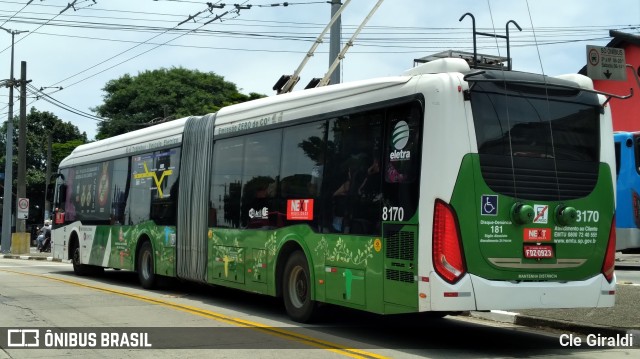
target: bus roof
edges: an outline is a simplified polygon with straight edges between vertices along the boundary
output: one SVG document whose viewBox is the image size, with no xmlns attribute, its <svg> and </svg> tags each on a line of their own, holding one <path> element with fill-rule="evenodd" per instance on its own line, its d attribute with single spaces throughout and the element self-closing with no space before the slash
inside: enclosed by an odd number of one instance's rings
<svg viewBox="0 0 640 359">
<path fill-rule="evenodd" d="M 353 99 L 358 95 L 367 94 L 369 103 L 387 101 L 389 92 L 379 90 L 401 86 L 407 84 L 413 76 L 446 72 L 463 73 L 470 69 L 463 59 L 440 59 L 418 66 L 407 71 L 401 76 L 396 76 L 349 82 L 268 97 L 224 107 L 215 114 L 216 135 L 301 118 L 327 113 L 327 103 L 331 102 L 331 110 L 336 111 L 357 105 Z M 143 153 L 175 145 L 181 143 L 185 124 L 189 117 L 152 126 L 124 134 L 78 146 L 69 156 L 62 160 L 59 166 L 61 168 L 110 159 L 138 153 Z M 411 90 L 407 88 L 406 95 L 410 94 Z M 393 96 L 402 96 L 402 91 Z"/>
<path fill-rule="evenodd" d="M 234 124 L 256 122 L 260 126 L 283 122 L 295 118 L 301 118 L 316 115 L 320 113 L 326 113 L 326 104 L 331 101 L 333 110 L 338 110 L 342 107 L 349 107 L 348 99 L 355 95 L 373 92 L 377 90 L 403 85 L 409 81 L 411 77 L 407 76 L 396 76 L 350 82 L 300 91 L 268 97 L 225 107 L 219 110 L 216 117 L 216 126 L 215 135 L 234 131 Z"/>
<path fill-rule="evenodd" d="M 59 167 L 61 168 L 123 156 L 129 154 L 139 153 L 174 145 L 181 142 L 183 129 L 188 117 L 183 118 L 137 130 L 109 138 L 81 145 L 75 148 L 72 153 L 60 162 Z"/>
</svg>

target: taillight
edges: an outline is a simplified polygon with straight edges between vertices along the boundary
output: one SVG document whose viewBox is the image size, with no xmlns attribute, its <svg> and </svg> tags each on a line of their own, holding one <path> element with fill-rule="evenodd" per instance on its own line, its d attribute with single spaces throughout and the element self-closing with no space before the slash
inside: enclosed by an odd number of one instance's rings
<svg viewBox="0 0 640 359">
<path fill-rule="evenodd" d="M 616 240 L 616 229 L 615 215 L 614 217 L 611 226 L 608 243 L 603 264 L 602 268 L 602 272 L 609 283 L 613 280 L 615 264 Z"/>
<path fill-rule="evenodd" d="M 433 261 L 436 272 L 449 283 L 455 283 L 465 274 L 466 270 L 462 249 L 458 227 L 457 218 L 452 208 L 447 204 L 441 200 L 437 199 L 434 208 L 433 239 Z"/>
</svg>

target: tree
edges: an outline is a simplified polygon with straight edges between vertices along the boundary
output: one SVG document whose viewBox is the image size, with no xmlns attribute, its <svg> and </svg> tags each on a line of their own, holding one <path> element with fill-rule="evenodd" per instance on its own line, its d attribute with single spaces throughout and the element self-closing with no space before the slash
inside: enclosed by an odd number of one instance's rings
<svg viewBox="0 0 640 359">
<path fill-rule="evenodd" d="M 47 139 L 50 133 L 53 145 L 51 173 L 57 172 L 57 167 L 60 161 L 79 145 L 87 142 L 87 135 L 70 122 L 64 122 L 55 115 L 49 112 L 40 112 L 33 106 L 27 115 L 26 122 L 26 195 L 34 205 L 44 203 L 46 177 Z M 14 126 L 13 142 L 14 146 L 13 155 L 13 189 L 17 188 L 18 151 L 19 121 L 19 115 L 13 118 Z M 6 146 L 6 122 L 0 126 L 0 145 L 3 150 Z M 6 161 L 6 153 L 0 159 L 0 167 L 3 171 Z M 30 214 L 30 221 L 35 219 Z"/>
<path fill-rule="evenodd" d="M 103 139 L 135 130 L 148 125 L 154 121 L 164 119 L 168 117 L 179 118 L 191 115 L 202 115 L 214 112 L 225 106 L 259 98 L 265 96 L 255 93 L 247 95 L 239 93 L 235 84 L 225 81 L 223 77 L 211 72 L 207 73 L 181 68 L 162 69 L 142 72 L 135 76 L 125 75 L 117 79 L 109 81 L 102 90 L 106 92 L 103 104 L 92 109 L 100 116 L 109 119 L 98 124 L 98 132 L 95 139 Z"/>
</svg>

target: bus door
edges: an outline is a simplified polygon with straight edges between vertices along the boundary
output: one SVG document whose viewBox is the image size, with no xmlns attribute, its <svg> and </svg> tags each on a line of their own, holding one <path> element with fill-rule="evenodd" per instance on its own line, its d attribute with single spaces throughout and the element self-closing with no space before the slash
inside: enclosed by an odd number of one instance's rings
<svg viewBox="0 0 640 359">
<path fill-rule="evenodd" d="M 418 266 L 417 260 L 418 238 L 418 211 L 420 168 L 422 105 L 416 101 L 411 103 L 388 108 L 383 138 L 386 139 L 383 148 L 383 205 L 381 214 L 383 226 L 384 260 L 384 303 L 392 304 L 416 308 L 418 304 L 416 275 Z"/>
</svg>

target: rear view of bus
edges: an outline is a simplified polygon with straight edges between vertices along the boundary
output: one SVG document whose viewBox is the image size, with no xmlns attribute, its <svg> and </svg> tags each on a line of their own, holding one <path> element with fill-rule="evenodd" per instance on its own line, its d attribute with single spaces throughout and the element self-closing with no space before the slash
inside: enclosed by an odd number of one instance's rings
<svg viewBox="0 0 640 359">
<path fill-rule="evenodd" d="M 615 282 L 614 267 L 615 253 L 614 150 L 610 115 L 605 96 L 596 94 L 589 78 L 575 75 L 562 79 L 513 72 L 488 70 L 471 72 L 463 77 L 469 87 L 464 96 L 470 107 L 469 136 L 471 152 L 464 156 L 450 200 L 436 200 L 434 205 L 433 256 L 434 275 L 430 277 L 432 310 L 459 310 L 463 308 L 474 308 L 478 310 L 535 308 L 606 307 L 613 305 L 615 300 Z"/>
</svg>

